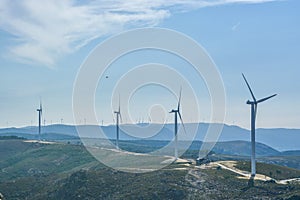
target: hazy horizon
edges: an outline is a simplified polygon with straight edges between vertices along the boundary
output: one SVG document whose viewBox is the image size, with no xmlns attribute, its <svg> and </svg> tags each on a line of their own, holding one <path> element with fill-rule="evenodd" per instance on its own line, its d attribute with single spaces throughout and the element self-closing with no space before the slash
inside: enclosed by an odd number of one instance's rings
<svg viewBox="0 0 300 200">
<path fill-rule="evenodd" d="M 67 126 L 97 126 L 102 127 L 113 126 L 117 125 L 115 123 L 103 124 L 80 124 L 63 123 L 64 124 L 58 123 L 55 123 L 51 124 L 41 125 L 42 128 L 46 126 L 60 126 L 58 125 Z M 125 125 L 142 125 L 151 124 L 158 125 L 162 125 L 162 123 L 157 123 L 140 122 L 136 123 L 120 123 L 120 126 Z M 26 128 L 31 127 L 38 128 L 38 124 L 34 125 L 24 125 L 18 126 L 4 127 L 0 127 L 0 129 L 19 128 Z M 293 128 L 275 127 L 255 127 L 258 129 L 285 129 L 296 130 L 300 130 L 300 128 Z M 221 123 L 217 123 L 211 122 L 213 124 L 222 124 L 227 126 L 231 126 L 238 127 L 249 131 L 252 129 L 249 127 L 244 127 L 234 124 Z M 189 123 L 184 123 L 185 125 L 192 124 L 210 124 L 210 122 L 187 122 Z M 170 122 L 166 123 L 163 124 L 165 125 L 174 125 L 174 123 Z M 180 123 L 179 126 L 181 125 Z"/>
</svg>

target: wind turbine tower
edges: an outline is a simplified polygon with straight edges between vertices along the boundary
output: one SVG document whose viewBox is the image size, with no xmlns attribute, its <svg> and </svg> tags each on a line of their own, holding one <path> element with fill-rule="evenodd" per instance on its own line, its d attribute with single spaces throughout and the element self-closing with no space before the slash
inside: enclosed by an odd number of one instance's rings
<svg viewBox="0 0 300 200">
<path fill-rule="evenodd" d="M 42 104 L 40 100 L 40 107 L 41 108 L 37 109 L 38 115 L 38 127 L 39 141 L 41 140 L 41 127 L 42 113 Z"/>
<path fill-rule="evenodd" d="M 180 111 L 181 92 L 181 88 L 180 90 L 180 93 L 178 101 L 177 109 L 173 109 L 168 113 L 174 113 L 174 127 L 175 143 L 174 153 L 175 155 L 175 160 L 179 159 L 178 158 L 178 115 L 180 119 L 183 126 L 185 132 L 185 128 L 182 118 Z"/>
<path fill-rule="evenodd" d="M 255 147 L 255 127 L 257 110 L 257 106 L 258 104 L 267 100 L 271 98 L 276 96 L 277 94 L 272 95 L 261 99 L 260 100 L 256 100 L 256 99 L 249 84 L 244 75 L 245 74 L 242 74 L 243 78 L 244 79 L 249 90 L 251 94 L 253 101 L 248 100 L 246 103 L 251 106 L 251 177 L 254 178 L 256 174 L 256 166 Z"/>
<path fill-rule="evenodd" d="M 113 112 L 116 114 L 116 148 L 119 149 L 119 119 L 123 120 L 122 119 L 120 109 L 120 96 L 119 99 L 119 103 L 118 110 Z"/>
</svg>

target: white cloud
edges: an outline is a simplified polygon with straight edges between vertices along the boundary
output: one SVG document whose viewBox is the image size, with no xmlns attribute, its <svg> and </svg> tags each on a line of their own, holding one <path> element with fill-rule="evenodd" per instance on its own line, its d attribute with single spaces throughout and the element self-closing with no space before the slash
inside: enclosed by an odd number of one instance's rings
<svg viewBox="0 0 300 200">
<path fill-rule="evenodd" d="M 92 40 L 101 37 L 113 34 L 130 27 L 155 26 L 175 12 L 183 11 L 187 11 L 204 7 L 236 3 L 261 3 L 275 1 L 277 0 L 174 0 L 133 0 L 129 1 L 121 0 L 96 0 L 92 1 L 60 0 L 28 0 L 24 1 L 14 0 L 0 0 L 0 29 L 5 31 L 14 36 L 14 44 L 8 47 L 9 51 L 18 60 L 22 60 L 28 62 L 42 64 L 50 67 L 55 65 L 55 62 L 63 55 L 74 52 Z"/>
</svg>

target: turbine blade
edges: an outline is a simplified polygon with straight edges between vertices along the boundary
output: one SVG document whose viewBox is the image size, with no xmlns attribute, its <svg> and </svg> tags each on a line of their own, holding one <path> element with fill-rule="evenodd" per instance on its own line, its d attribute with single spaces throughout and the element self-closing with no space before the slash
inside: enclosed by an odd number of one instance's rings
<svg viewBox="0 0 300 200">
<path fill-rule="evenodd" d="M 255 103 L 256 101 L 256 99 L 249 84 L 245 77 L 243 73 L 242 74 L 242 75 L 246 83 L 249 90 L 254 101 Z"/>
<path fill-rule="evenodd" d="M 181 85 L 180 90 L 178 102 L 177 110 L 179 111 L 180 110 L 181 96 L 182 91 L 182 87 Z"/>
<path fill-rule="evenodd" d="M 276 96 L 278 94 L 273 94 L 275 95 L 272 95 L 268 97 L 258 100 L 257 103 L 260 103 L 265 101 Z"/>
<path fill-rule="evenodd" d="M 256 122 L 257 110 L 257 104 L 255 104 L 254 107 L 254 118 Z"/>
<path fill-rule="evenodd" d="M 42 107 L 42 102 L 40 102 L 40 107 L 41 117 L 42 115 L 43 110 Z"/>
<path fill-rule="evenodd" d="M 120 120 L 121 124 L 123 122 L 121 112 L 119 112 Z"/>
<path fill-rule="evenodd" d="M 39 97 L 40 99 L 40 110 L 42 110 L 42 101 L 41 97 Z"/>
<path fill-rule="evenodd" d="M 120 112 L 120 94 L 119 95 L 119 105 L 118 109 L 119 109 L 118 111 Z"/>
<path fill-rule="evenodd" d="M 178 114 L 180 118 L 182 124 L 185 134 L 187 134 L 185 126 L 180 112 L 178 110 Z"/>
<path fill-rule="evenodd" d="M 113 111 L 112 116 L 113 123 L 115 124 L 116 120 L 115 117 L 116 117 L 115 113 L 116 115 L 116 111 Z"/>
</svg>

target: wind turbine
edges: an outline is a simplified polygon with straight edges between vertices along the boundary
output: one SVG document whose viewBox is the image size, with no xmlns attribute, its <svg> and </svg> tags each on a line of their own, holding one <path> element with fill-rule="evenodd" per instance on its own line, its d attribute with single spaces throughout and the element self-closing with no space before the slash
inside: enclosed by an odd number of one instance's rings
<svg viewBox="0 0 300 200">
<path fill-rule="evenodd" d="M 122 119 L 120 109 L 120 95 L 119 98 L 119 103 L 118 110 L 113 112 L 116 114 L 116 148 L 119 149 L 119 119 L 123 120 Z"/>
<path fill-rule="evenodd" d="M 179 116 L 180 119 L 183 126 L 185 133 L 185 128 L 182 118 L 180 111 L 181 94 L 181 90 L 183 89 L 180 89 L 180 92 L 178 102 L 177 109 L 173 109 L 168 113 L 174 113 L 174 118 L 175 116 L 174 121 L 175 119 L 174 126 L 175 142 L 175 150 L 174 148 L 175 158 L 177 161 L 178 157 L 178 120 L 177 116 Z"/>
<path fill-rule="evenodd" d="M 251 177 L 255 177 L 256 173 L 256 167 L 255 148 L 255 126 L 257 110 L 257 106 L 258 104 L 267 100 L 271 98 L 276 96 L 277 94 L 272 95 L 261 99 L 260 100 L 256 100 L 256 99 L 253 92 L 252 92 L 251 88 L 244 75 L 243 73 L 242 75 L 245 81 L 253 99 L 253 101 L 248 100 L 246 103 L 249 105 L 251 105 Z"/>
<path fill-rule="evenodd" d="M 41 139 L 41 127 L 42 113 L 42 104 L 40 100 L 40 107 L 41 108 L 37 109 L 38 115 L 38 127 L 39 125 L 38 129 L 39 137 L 39 142 Z"/>
</svg>

